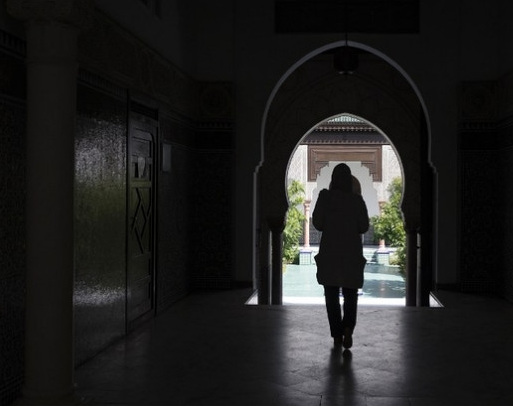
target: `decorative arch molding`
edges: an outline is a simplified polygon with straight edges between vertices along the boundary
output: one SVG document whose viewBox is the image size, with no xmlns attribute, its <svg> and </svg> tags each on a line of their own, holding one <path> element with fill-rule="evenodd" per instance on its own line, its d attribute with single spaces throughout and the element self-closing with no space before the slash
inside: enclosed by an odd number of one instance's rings
<svg viewBox="0 0 513 407">
<path fill-rule="evenodd" d="M 269 116 L 273 117 L 265 131 L 264 160 L 259 172 L 262 177 L 262 188 L 261 193 L 263 213 L 271 213 L 275 216 L 285 215 L 288 206 L 285 188 L 286 171 L 290 157 L 302 137 L 318 124 L 327 118 L 343 113 L 348 113 L 368 120 L 389 138 L 401 160 L 406 180 L 402 207 L 407 227 L 414 229 L 420 227 L 420 210 L 418 202 L 420 183 L 420 110 L 417 111 L 416 124 L 413 117 L 413 112 L 405 110 L 399 102 L 390 93 L 362 78 L 354 76 L 349 78 L 334 75 L 315 85 L 306 87 L 302 95 L 292 94 L 285 109 L 280 109 L 280 114 L 274 114 L 272 109 Z"/>
<path fill-rule="evenodd" d="M 273 291 L 277 290 L 276 284 L 281 284 L 281 270 L 274 270 L 272 265 L 279 262 L 273 256 L 282 255 L 271 251 L 269 247 L 279 247 L 272 234 L 281 234 L 288 205 L 285 182 L 290 157 L 302 138 L 317 125 L 328 118 L 342 114 L 349 114 L 367 120 L 389 139 L 402 163 L 404 186 L 402 207 L 406 229 L 416 235 L 422 224 L 421 204 L 422 176 L 424 165 L 428 164 L 427 134 L 421 130 L 427 128 L 421 103 L 415 91 L 401 73 L 385 61 L 372 54 L 360 51 L 360 69 L 355 75 L 343 76 L 333 71 L 330 54 L 320 54 L 307 61 L 288 76 L 277 90 L 269 106 L 263 128 L 263 159 L 257 173 L 257 228 L 260 239 L 257 245 L 257 279 L 259 283 L 259 303 L 266 303 L 266 287 L 270 284 Z M 260 291 L 262 287 L 264 292 L 261 302 Z"/>
<path fill-rule="evenodd" d="M 308 181 L 315 182 L 322 168 L 329 164 L 330 161 L 359 162 L 368 169 L 374 182 L 381 182 L 382 178 L 382 145 L 368 146 L 360 146 L 356 145 L 346 146 L 337 146 L 333 147 L 325 145 L 314 145 L 308 147 L 308 166 L 309 170 L 308 175 Z"/>
</svg>

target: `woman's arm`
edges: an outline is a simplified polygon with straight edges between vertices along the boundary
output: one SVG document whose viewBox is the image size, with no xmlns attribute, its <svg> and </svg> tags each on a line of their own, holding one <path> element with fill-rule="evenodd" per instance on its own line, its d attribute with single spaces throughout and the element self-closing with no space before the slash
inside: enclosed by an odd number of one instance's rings
<svg viewBox="0 0 513 407">
<path fill-rule="evenodd" d="M 314 226 L 317 230 L 322 231 L 324 227 L 324 222 L 325 204 L 327 197 L 328 190 L 323 188 L 320 192 L 318 196 L 317 202 L 312 215 L 312 222 Z"/>
<path fill-rule="evenodd" d="M 361 196 L 360 197 L 360 203 L 359 208 L 358 223 L 359 233 L 361 234 L 367 232 L 369 228 L 369 220 L 368 213 L 365 202 Z"/>
</svg>

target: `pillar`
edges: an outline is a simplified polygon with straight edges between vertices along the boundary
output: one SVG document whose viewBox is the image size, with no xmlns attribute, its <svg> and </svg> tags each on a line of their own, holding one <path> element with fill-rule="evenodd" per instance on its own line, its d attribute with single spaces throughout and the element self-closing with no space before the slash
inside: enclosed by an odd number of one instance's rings
<svg viewBox="0 0 513 407">
<path fill-rule="evenodd" d="M 74 146 L 77 70 L 77 17 L 86 10 L 84 1 L 61 0 L 52 2 L 7 0 L 7 10 L 14 16 L 26 22 L 27 70 L 27 110 L 26 225 L 26 255 L 25 364 L 25 377 L 20 404 L 71 404 L 73 400 L 74 345 L 73 328 L 73 309 L 74 237 L 73 226 Z M 86 13 L 79 18 L 85 18 Z"/>
<path fill-rule="evenodd" d="M 417 231 L 410 229 L 406 229 L 406 248 L 407 252 L 406 267 L 407 280 L 406 293 L 406 306 L 417 306 L 417 256 L 418 256 L 417 249 Z"/>
<path fill-rule="evenodd" d="M 418 253 L 417 256 L 417 306 L 428 307 L 430 306 L 431 282 L 431 266 L 430 262 L 426 261 L 426 258 L 429 254 L 428 244 L 425 244 L 427 239 L 423 240 L 421 235 L 419 232 L 417 240 Z"/>
<path fill-rule="evenodd" d="M 270 302 L 270 297 L 269 293 L 270 281 L 269 279 L 272 266 L 271 265 L 271 233 L 266 222 L 262 222 L 259 232 L 259 254 L 258 297 L 258 305 L 268 305 Z"/>
<path fill-rule="evenodd" d="M 310 233 L 310 209 L 311 201 L 307 199 L 304 203 L 304 214 L 305 218 L 304 223 L 304 247 L 310 247 L 309 239 Z"/>
<path fill-rule="evenodd" d="M 283 232 L 285 224 L 285 216 L 278 216 L 269 219 L 269 225 L 271 232 L 271 304 L 276 305 L 282 305 L 283 281 Z"/>
</svg>

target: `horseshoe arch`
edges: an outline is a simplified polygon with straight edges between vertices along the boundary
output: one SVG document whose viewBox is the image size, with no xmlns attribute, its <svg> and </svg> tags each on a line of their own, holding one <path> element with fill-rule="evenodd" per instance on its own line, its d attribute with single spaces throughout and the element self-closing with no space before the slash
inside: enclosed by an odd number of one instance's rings
<svg viewBox="0 0 513 407">
<path fill-rule="evenodd" d="M 346 113 L 365 119 L 384 133 L 393 145 L 402 163 L 403 175 L 403 200 L 401 205 L 407 238 L 407 284 L 406 305 L 428 305 L 433 275 L 433 260 L 432 227 L 435 207 L 433 198 L 435 175 L 429 160 L 429 124 L 423 102 L 408 77 L 399 69 L 379 55 L 351 43 L 359 52 L 359 68 L 353 75 L 339 75 L 332 67 L 332 51 L 341 44 L 336 43 L 324 48 L 289 71 L 276 88 L 270 99 L 262 127 L 262 160 L 256 173 L 256 215 L 255 219 L 256 245 L 256 278 L 259 304 L 282 304 L 282 265 L 281 238 L 288 206 L 285 181 L 289 160 L 303 136 L 326 118 Z"/>
</svg>

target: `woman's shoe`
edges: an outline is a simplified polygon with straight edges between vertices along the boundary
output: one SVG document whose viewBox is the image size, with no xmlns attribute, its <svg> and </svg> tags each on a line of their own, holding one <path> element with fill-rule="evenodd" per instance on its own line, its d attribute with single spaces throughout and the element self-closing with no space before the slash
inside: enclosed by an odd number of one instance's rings
<svg viewBox="0 0 513 407">
<path fill-rule="evenodd" d="M 343 340 L 342 336 L 336 336 L 338 337 L 334 337 L 334 345 L 335 347 L 339 347 L 343 345 Z"/>
<path fill-rule="evenodd" d="M 348 349 L 352 347 L 353 344 L 352 333 L 350 329 L 346 329 L 344 333 L 343 340 L 342 344 L 344 348 Z"/>
</svg>

